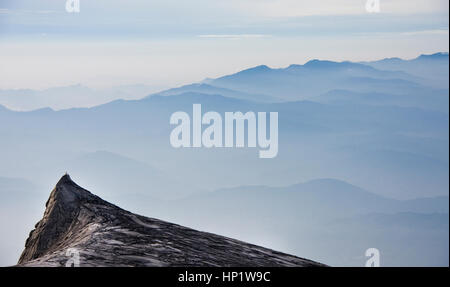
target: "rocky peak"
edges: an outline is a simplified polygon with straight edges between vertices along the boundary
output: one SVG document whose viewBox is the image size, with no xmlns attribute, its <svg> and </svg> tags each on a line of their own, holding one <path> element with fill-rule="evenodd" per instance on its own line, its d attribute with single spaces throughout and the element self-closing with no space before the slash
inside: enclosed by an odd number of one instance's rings
<svg viewBox="0 0 450 287">
<path fill-rule="evenodd" d="M 37 258 L 42 255 L 49 252 L 58 247 L 57 244 L 67 231 L 77 217 L 83 203 L 98 201 L 102 201 L 101 199 L 80 187 L 76 183 L 72 181 L 69 175 L 65 174 L 58 182 L 52 191 L 46 205 L 46 209 L 43 218 L 35 225 L 35 229 L 31 231 L 25 245 L 25 249 L 19 259 L 19 263 L 31 260 Z"/>
<path fill-rule="evenodd" d="M 79 253 L 81 266 L 321 266 L 321 264 L 305 259 L 217 235 L 195 230 L 159 220 L 145 217 L 131 213 L 105 201 L 79 186 L 66 174 L 58 182 L 52 191 L 48 200 L 43 218 L 38 222 L 26 241 L 25 248 L 19 260 L 19 266 L 64 266 L 68 260 L 67 253 L 69 249 L 76 249 Z"/>
</svg>

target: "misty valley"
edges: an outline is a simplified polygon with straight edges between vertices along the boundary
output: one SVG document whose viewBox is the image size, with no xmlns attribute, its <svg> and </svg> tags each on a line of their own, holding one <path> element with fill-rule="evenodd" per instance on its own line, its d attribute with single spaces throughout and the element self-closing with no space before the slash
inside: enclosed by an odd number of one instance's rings
<svg viewBox="0 0 450 287">
<path fill-rule="evenodd" d="M 228 75 L 153 93 L 141 98 L 107 100 L 91 107 L 26 109 L 32 105 L 40 108 L 57 94 L 66 95 L 78 94 L 95 96 L 96 91 L 78 86 L 70 86 L 48 91 L 27 91 L 36 100 L 32 103 L 23 103 L 24 95 L 19 91 L 0 91 L 0 105 L 22 107 L 21 111 L 0 106 L 0 225 L 5 232 L 0 239 L 1 265 L 15 265 L 28 235 L 42 215 L 48 196 L 58 178 L 67 171 L 78 184 L 104 199 L 132 212 L 237 239 L 335 266 L 364 266 L 367 259 L 364 252 L 370 248 L 378 248 L 382 266 L 433 266 L 448 265 L 448 201 L 449 145 L 448 80 L 434 78 L 436 74 L 448 78 L 448 53 L 439 53 L 406 60 L 386 60 L 367 62 L 340 62 L 312 60 L 304 64 L 278 68 L 259 66 Z M 141 87 L 129 88 L 129 93 L 142 92 Z M 122 89 L 120 95 L 128 94 Z"/>
</svg>

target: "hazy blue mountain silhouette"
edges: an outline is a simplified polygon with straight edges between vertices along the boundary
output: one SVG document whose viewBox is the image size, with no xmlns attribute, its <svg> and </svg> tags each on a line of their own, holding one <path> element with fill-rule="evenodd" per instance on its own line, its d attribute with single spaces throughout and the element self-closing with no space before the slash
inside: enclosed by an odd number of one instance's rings
<svg viewBox="0 0 450 287">
<path fill-rule="evenodd" d="M 374 92 L 363 93 L 344 90 L 333 90 L 318 96 L 312 100 L 322 103 L 345 105 L 383 105 L 390 106 L 413 107 L 419 107 L 427 109 L 440 111 L 448 113 L 449 98 L 444 94 L 449 92 L 425 94 L 426 95 L 414 94 L 389 94 Z"/>
<path fill-rule="evenodd" d="M 278 102 L 281 100 L 274 97 L 261 94 L 250 94 L 229 89 L 216 87 L 208 84 L 202 83 L 195 83 L 167 90 L 150 95 L 151 96 L 155 95 L 159 95 L 168 96 L 181 94 L 186 93 L 197 93 L 217 95 L 239 99 L 246 100 L 262 102 Z"/>
<path fill-rule="evenodd" d="M 286 68 L 272 69 L 267 66 L 260 66 L 252 68 L 230 75 L 206 81 L 207 83 L 216 86 L 235 90 L 253 94 L 265 94 L 286 100 L 294 100 L 307 99 L 327 92 L 334 89 L 342 89 L 359 92 L 373 92 L 374 90 L 385 93 L 400 93 L 401 91 L 415 94 L 419 92 L 431 91 L 415 82 L 417 78 L 404 72 L 394 71 L 386 71 L 378 70 L 370 66 L 356 63 L 346 62 L 334 62 L 328 61 L 312 60 L 303 65 L 292 65 Z"/>
<path fill-rule="evenodd" d="M 445 194 L 448 186 L 447 174 L 448 168 L 448 114 L 409 107 L 362 105 L 331 105 L 304 101 L 269 104 L 241 100 L 214 95 L 194 93 L 185 93 L 172 96 L 156 96 L 134 101 L 115 101 L 98 107 L 55 111 L 45 109 L 29 112 L 0 111 L 0 120 L 12 124 L 0 126 L 0 132 L 9 135 L 0 143 L 0 147 L 4 152 L 4 166 L 0 166 L 0 174 L 19 174 L 25 170 L 38 177 L 32 170 L 42 160 L 58 163 L 74 157 L 65 150 L 76 152 L 105 150 L 157 166 L 171 167 L 188 183 L 202 182 L 203 186 L 212 189 L 233 185 L 242 185 L 246 178 L 255 183 L 263 180 L 262 184 L 285 184 L 299 181 L 298 174 L 307 174 L 311 177 L 329 176 L 351 180 L 357 184 L 383 193 L 403 197 Z M 167 141 L 172 128 L 167 121 L 173 112 L 182 110 L 191 113 L 193 103 L 201 103 L 204 112 L 212 110 L 222 113 L 229 111 L 279 111 L 280 153 L 271 164 L 261 164 L 257 155 L 257 149 L 173 149 Z M 244 171 L 237 174 L 233 168 L 238 161 Z M 274 176 L 260 178 L 262 174 L 270 172 L 277 166 Z M 18 141 L 27 147 L 25 151 L 14 148 Z M 380 152 L 390 152 L 390 156 L 379 158 Z M 202 172 L 208 172 L 211 176 L 200 180 Z M 41 152 L 37 155 L 32 152 L 37 146 Z M 34 164 L 26 153 L 33 154 Z M 409 159 L 403 160 L 403 154 L 408 154 Z M 377 180 L 377 176 L 383 176 L 384 181 Z M 319 158 L 322 165 L 314 164 Z M 394 172 L 391 167 L 401 167 Z M 408 162 L 417 163 L 409 167 Z"/>
<path fill-rule="evenodd" d="M 406 61 L 386 72 L 389 67 L 371 67 L 371 63 L 362 64 L 345 62 L 315 61 L 280 69 L 261 66 L 220 78 L 161 92 L 139 100 L 117 100 L 90 108 L 74 108 L 55 111 L 48 107 L 23 113 L 0 107 L 0 176 L 25 179 L 37 186 L 38 193 L 24 192 L 33 188 L 25 185 L 13 191 L 3 184 L 2 199 L 15 200 L 22 198 L 32 201 L 44 200 L 56 177 L 67 171 L 80 183 L 125 207 L 149 216 L 156 216 L 200 229 L 212 231 L 335 265 L 363 265 L 365 248 L 379 247 L 386 262 L 392 265 L 448 265 L 448 226 L 449 119 L 448 110 L 448 79 L 447 88 L 407 67 L 422 67 L 433 75 L 448 63 L 448 55 L 435 55 Z M 262 111 L 279 113 L 279 152 L 277 157 L 269 161 L 258 159 L 258 149 L 174 149 L 169 145 L 170 114 L 182 110 L 192 115 L 193 103 L 201 103 L 203 112 Z M 16 210 L 2 209 L 14 215 L 23 210 L 24 233 L 41 217 L 42 210 L 32 211 L 24 200 Z M 7 229 L 15 228 L 4 215 L 2 225 Z M 334 178 L 342 181 L 330 180 L 309 181 L 317 178 Z M 420 251 L 416 256 L 408 251 L 408 247 Z M 5 249 L 20 250 L 22 246 L 10 246 Z"/>
<path fill-rule="evenodd" d="M 441 52 L 429 55 L 421 55 L 416 58 L 410 60 L 406 60 L 398 58 L 388 58 L 377 61 L 367 62 L 362 63 L 381 70 L 396 71 L 402 71 L 421 78 L 425 79 L 427 80 L 419 80 L 419 82 L 434 86 L 435 87 L 448 90 L 449 64 L 449 54 Z"/>
<path fill-rule="evenodd" d="M 370 246 L 379 248 L 383 254 L 383 262 L 384 266 L 399 265 L 417 266 L 446 264 L 449 260 L 440 253 L 448 249 L 448 197 L 419 198 L 412 200 L 398 200 L 382 197 L 345 182 L 333 179 L 320 179 L 285 187 L 247 186 L 219 190 L 215 192 L 201 194 L 176 201 L 156 202 L 140 211 L 156 213 L 161 217 L 192 227 L 211 230 L 257 243 L 262 243 L 266 238 L 278 246 L 295 253 L 306 252 L 316 258 L 327 258 L 331 264 L 362 266 L 364 261 L 364 251 Z M 399 240 L 411 237 L 406 246 Z M 207 219 L 214 213 L 214 223 Z M 412 245 L 415 249 L 414 253 L 408 252 Z"/>
<path fill-rule="evenodd" d="M 74 85 L 48 88 L 40 90 L 36 89 L 12 89 L 0 90 L 0 104 L 4 105 L 13 110 L 28 111 L 41 108 L 49 107 L 53 109 L 65 109 L 75 107 L 90 107 L 106 103 L 118 99 L 136 99 L 143 98 L 151 92 L 156 90 L 153 87 L 145 85 L 132 85 L 120 86 L 102 89 L 95 89 L 79 84 Z"/>
</svg>

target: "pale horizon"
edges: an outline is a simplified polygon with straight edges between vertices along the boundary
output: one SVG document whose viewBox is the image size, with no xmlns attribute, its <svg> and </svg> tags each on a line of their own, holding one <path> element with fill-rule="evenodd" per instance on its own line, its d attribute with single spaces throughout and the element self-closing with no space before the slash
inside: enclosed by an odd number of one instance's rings
<svg viewBox="0 0 450 287">
<path fill-rule="evenodd" d="M 381 1 L 380 13 L 367 13 L 364 0 L 344 1 L 346 3 L 284 0 L 253 1 L 220 1 L 216 2 L 197 0 L 187 3 L 177 3 L 170 1 L 127 1 L 126 8 L 118 1 L 81 1 L 80 13 L 67 13 L 64 0 L 56 1 L 2 0 L 0 7 L 0 89 L 42 89 L 80 84 L 94 88 L 106 88 L 120 85 L 141 84 L 158 87 L 174 87 L 234 73 L 254 66 L 263 65 L 278 68 L 294 64 L 301 64 L 313 59 L 320 59 L 336 61 L 368 61 L 394 57 L 408 59 L 424 54 L 449 51 L 448 1 L 437 0 L 391 1 Z"/>
</svg>

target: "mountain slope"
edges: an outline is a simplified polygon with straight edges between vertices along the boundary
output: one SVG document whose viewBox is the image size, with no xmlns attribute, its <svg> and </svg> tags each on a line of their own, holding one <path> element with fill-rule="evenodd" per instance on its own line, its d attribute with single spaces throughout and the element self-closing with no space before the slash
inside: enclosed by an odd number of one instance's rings
<svg viewBox="0 0 450 287">
<path fill-rule="evenodd" d="M 222 187 L 254 184 L 271 185 L 287 185 L 298 181 L 300 175 L 302 180 L 324 177 L 348 179 L 359 186 L 376 191 L 386 196 L 405 198 L 445 195 L 448 189 L 448 165 L 444 166 L 438 162 L 448 163 L 448 114 L 416 108 L 368 105 L 332 105 L 304 101 L 272 104 L 262 104 L 214 95 L 184 93 L 168 97 L 156 96 L 136 101 L 118 101 L 93 108 L 58 111 L 45 110 L 30 112 L 0 111 L 0 122 L 9 124 L 0 125 L 0 152 L 2 160 L 0 174 L 15 177 L 24 177 L 39 184 L 51 181 L 54 174 L 66 171 L 74 173 L 66 163 L 74 157 L 67 152 L 78 153 L 104 150 L 148 163 L 166 173 L 177 176 L 178 181 L 203 189 L 217 189 Z M 213 111 L 223 114 L 230 111 L 279 112 L 280 153 L 274 161 L 261 164 L 257 155 L 257 149 L 173 149 L 168 140 L 173 127 L 169 123 L 170 115 L 177 110 L 191 113 L 193 103 L 202 103 L 202 112 Z M 405 162 L 392 156 L 383 158 L 382 169 L 377 151 L 393 151 L 394 155 L 407 154 L 418 157 L 413 161 L 432 165 L 408 165 L 406 169 L 386 172 L 386 168 Z M 119 178 L 124 182 L 131 182 L 132 178 L 127 172 Z M 87 169 L 101 169 L 104 165 L 96 164 Z M 187 195 L 186 189 L 177 189 L 183 196 Z M 146 178 L 140 177 L 139 185 L 145 184 Z M 164 186 L 163 194 L 173 197 Z M 437 173 L 433 172 L 437 166 L 444 167 Z M 152 185 L 151 195 L 159 190 Z M 419 160 L 424 157 L 430 158 L 433 162 Z M 62 170 L 54 171 L 55 166 L 62 166 Z M 42 162 L 50 163 L 42 168 Z M 46 170 L 46 178 L 41 174 Z M 113 183 L 109 181 L 102 186 Z"/>
<path fill-rule="evenodd" d="M 19 266 L 64 266 L 68 259 L 65 252 L 70 248 L 76 248 L 80 253 L 80 266 L 321 266 L 321 264 L 311 261 L 213 234 L 201 232 L 170 223 L 133 214 L 105 201 L 79 186 L 66 174 L 59 181 L 52 192 L 46 204 L 46 210 L 41 221 L 37 223 L 35 230 L 31 232 L 19 261 Z"/>
<path fill-rule="evenodd" d="M 303 65 L 291 65 L 287 68 L 273 69 L 267 66 L 259 66 L 241 71 L 237 73 L 210 80 L 207 83 L 216 87 L 224 88 L 251 94 L 262 94 L 282 99 L 288 101 L 310 99 L 334 89 L 341 89 L 359 92 L 376 92 L 393 94 L 404 93 L 428 93 L 435 92 L 417 83 L 418 78 L 401 71 L 383 71 L 364 64 L 345 62 L 337 62 L 317 60 L 312 60 Z"/>
<path fill-rule="evenodd" d="M 220 95 L 225 97 L 229 97 L 243 100 L 247 100 L 261 102 L 276 102 L 281 101 L 274 97 L 269 96 L 262 94 L 250 94 L 229 89 L 216 87 L 205 83 L 195 83 L 193 84 L 185 85 L 180 87 L 167 90 L 150 95 L 149 97 L 156 95 L 165 96 L 178 95 L 184 93 L 199 93 L 213 95 Z"/>
<path fill-rule="evenodd" d="M 41 90 L 37 89 L 0 89 L 0 104 L 5 106 L 13 110 L 26 111 L 45 108 L 49 107 L 56 110 L 65 109 L 76 107 L 90 107 L 102 104 L 119 99 L 138 99 L 144 97 L 150 93 L 159 89 L 150 86 L 142 85 L 136 85 L 118 86 L 101 89 L 90 88 L 79 84 L 75 85 L 56 87 Z"/>
<path fill-rule="evenodd" d="M 449 97 L 444 94 L 448 94 L 448 92 L 426 94 L 422 95 L 416 94 L 389 94 L 373 92 L 365 93 L 361 93 L 344 90 L 333 90 L 318 96 L 313 99 L 313 101 L 326 104 L 339 105 L 360 105 L 383 106 L 415 107 L 420 107 L 427 110 L 433 110 L 448 113 L 448 109 Z"/>
<path fill-rule="evenodd" d="M 410 60 L 406 60 L 398 58 L 388 58 L 377 61 L 367 62 L 362 62 L 362 64 L 368 65 L 377 69 L 388 71 L 402 71 L 414 76 L 422 78 L 427 81 L 418 81 L 421 83 L 433 86 L 434 87 L 444 89 L 448 89 L 449 65 L 449 54 L 441 52 L 429 55 L 421 55 L 418 57 Z"/>
</svg>

